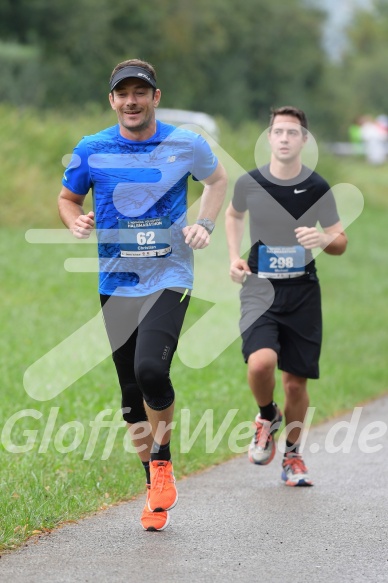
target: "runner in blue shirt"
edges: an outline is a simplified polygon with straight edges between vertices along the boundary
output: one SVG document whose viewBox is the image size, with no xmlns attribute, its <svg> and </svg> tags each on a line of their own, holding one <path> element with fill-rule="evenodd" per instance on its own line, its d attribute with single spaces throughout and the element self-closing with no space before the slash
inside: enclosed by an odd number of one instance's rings
<svg viewBox="0 0 388 583">
<path fill-rule="evenodd" d="M 118 64 L 111 74 L 109 99 L 112 108 L 117 114 L 118 124 L 82 139 L 75 148 L 71 161 L 64 174 L 58 205 L 61 219 L 78 239 L 88 238 L 94 228 L 97 234 L 99 262 L 99 290 L 104 319 L 121 388 L 123 415 L 147 475 L 147 498 L 141 519 L 144 530 L 163 530 L 169 522 L 169 511 L 178 500 L 170 452 L 171 426 L 174 408 L 174 393 L 169 374 L 172 359 L 175 352 L 193 284 L 193 251 L 207 246 L 226 193 L 226 173 L 206 142 L 200 135 L 155 120 L 155 109 L 159 104 L 162 92 L 157 87 L 155 70 L 148 62 L 132 59 Z M 190 226 L 186 223 L 188 177 L 204 182 L 198 221 Z M 83 213 L 84 198 L 92 190 L 94 212 Z"/>
</svg>

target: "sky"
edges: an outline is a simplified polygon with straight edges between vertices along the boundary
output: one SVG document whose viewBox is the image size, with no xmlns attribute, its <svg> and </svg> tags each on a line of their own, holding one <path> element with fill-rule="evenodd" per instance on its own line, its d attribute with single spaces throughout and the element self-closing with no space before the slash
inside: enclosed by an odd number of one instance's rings
<svg viewBox="0 0 388 583">
<path fill-rule="evenodd" d="M 324 46 L 328 53 L 334 60 L 340 58 L 342 50 L 346 47 L 346 36 L 344 33 L 344 29 L 351 21 L 354 10 L 361 8 L 369 9 L 372 4 L 372 0 L 315 0 L 316 5 L 327 10 L 328 16 L 323 39 Z"/>
</svg>

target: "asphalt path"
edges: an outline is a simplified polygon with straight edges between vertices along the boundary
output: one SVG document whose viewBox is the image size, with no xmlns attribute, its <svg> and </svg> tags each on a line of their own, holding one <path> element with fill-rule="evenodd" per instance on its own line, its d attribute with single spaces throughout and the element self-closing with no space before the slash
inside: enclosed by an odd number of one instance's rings
<svg viewBox="0 0 388 583">
<path fill-rule="evenodd" d="M 66 525 L 39 539 L 31 539 L 25 546 L 0 558 L 0 581 L 19 583 L 85 583 L 145 583 L 196 582 L 227 583 L 235 581 L 281 583 L 294 580 L 299 583 L 388 582 L 388 398 L 383 398 L 310 430 L 304 450 L 304 456 L 315 484 L 312 488 L 289 488 L 280 480 L 281 456 L 279 451 L 271 465 L 260 467 L 250 464 L 245 455 L 178 482 L 179 503 L 171 512 L 171 523 L 164 532 L 150 533 L 143 531 L 139 523 L 144 497 L 108 509 L 74 524 Z"/>
</svg>

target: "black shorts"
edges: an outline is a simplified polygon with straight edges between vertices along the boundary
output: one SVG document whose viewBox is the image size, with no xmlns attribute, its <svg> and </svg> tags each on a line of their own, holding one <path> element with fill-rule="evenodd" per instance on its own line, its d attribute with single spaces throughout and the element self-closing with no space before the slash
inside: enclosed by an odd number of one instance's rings
<svg viewBox="0 0 388 583">
<path fill-rule="evenodd" d="M 245 282 L 240 293 L 241 305 L 240 329 L 243 342 L 242 350 L 246 363 L 251 354 L 263 348 L 271 348 L 277 353 L 279 369 L 301 377 L 315 379 L 319 378 L 319 362 L 322 340 L 322 322 L 321 297 L 319 281 L 315 278 L 300 281 L 287 283 L 272 281 L 273 287 L 269 284 L 268 280 L 258 278 L 252 274 Z"/>
</svg>

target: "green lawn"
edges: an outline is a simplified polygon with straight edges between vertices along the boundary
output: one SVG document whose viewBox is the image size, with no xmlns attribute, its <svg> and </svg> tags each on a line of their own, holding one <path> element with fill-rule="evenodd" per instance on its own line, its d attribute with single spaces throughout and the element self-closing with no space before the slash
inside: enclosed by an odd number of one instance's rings
<svg viewBox="0 0 388 583">
<path fill-rule="evenodd" d="M 113 503 L 133 497 L 144 490 L 144 475 L 136 456 L 124 441 L 125 429 L 120 427 L 114 440 L 109 441 L 109 427 L 102 427 L 97 436 L 91 424 L 99 413 L 105 412 L 105 419 L 110 422 L 120 406 L 119 390 L 111 358 L 106 358 L 51 401 L 38 401 L 28 395 L 23 384 L 24 373 L 32 364 L 94 317 L 98 310 L 97 274 L 69 273 L 63 267 L 68 257 L 95 257 L 93 245 L 47 245 L 26 243 L 25 232 L 28 228 L 58 226 L 55 208 L 55 195 L 59 188 L 61 168 L 59 163 L 56 177 L 52 167 L 41 167 L 38 154 L 22 150 L 19 157 L 30 182 L 15 176 L 18 161 L 9 160 L 13 175 L 6 178 L 10 195 L 1 194 L 2 204 L 8 206 L 0 236 L 0 267 L 2 275 L 2 307 L 0 325 L 2 400 L 1 415 L 0 548 L 15 548 L 35 531 L 51 529 L 63 521 L 72 520 Z M 317 407 L 314 424 L 386 392 L 387 317 L 388 257 L 385 251 L 388 168 L 371 169 L 361 160 L 333 160 L 324 158 L 321 163 L 332 182 L 353 182 L 364 194 L 366 205 L 361 217 L 348 228 L 349 248 L 343 257 L 318 256 L 318 266 L 323 292 L 324 318 L 324 343 L 321 364 L 321 379 L 310 384 L 311 405 Z M 215 361 L 203 368 L 189 368 L 177 356 L 173 364 L 172 377 L 176 392 L 176 427 L 173 443 L 174 466 L 178 478 L 229 458 L 238 452 L 231 449 L 232 432 L 239 424 L 253 419 L 255 408 L 245 378 L 246 373 L 238 337 Z M 246 152 L 254 142 L 255 131 L 248 124 L 242 133 L 223 126 L 224 148 L 248 169 L 253 165 Z M 185 325 L 186 331 L 212 306 L 208 302 L 192 299 Z M 58 367 L 73 369 L 81 355 L 75 345 L 74 353 L 68 352 Z M 192 445 L 188 442 L 207 410 L 208 429 L 203 425 Z M 250 440 L 245 431 L 237 445 L 245 448 Z M 219 328 L 219 335 L 230 314 L 226 307 Z M 213 439 L 220 426 L 224 434 L 219 443 Z M 279 386 L 275 399 L 282 405 L 284 396 Z M 38 125 L 33 119 L 28 122 L 38 133 Z M 209 276 L 209 291 L 217 283 Z M 42 195 L 33 177 L 39 176 Z M 35 193 L 28 208 L 29 190 Z M 188 409 L 192 420 L 189 430 L 187 424 Z M 17 197 L 16 183 L 22 189 Z"/>
</svg>

